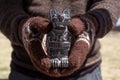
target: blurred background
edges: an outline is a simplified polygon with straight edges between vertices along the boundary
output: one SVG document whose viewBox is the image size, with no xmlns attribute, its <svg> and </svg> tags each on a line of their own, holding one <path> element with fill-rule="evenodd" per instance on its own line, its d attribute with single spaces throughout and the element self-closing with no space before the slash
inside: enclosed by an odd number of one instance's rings
<svg viewBox="0 0 120 80">
<path fill-rule="evenodd" d="M 103 80 L 120 80 L 120 17 L 117 23 L 115 28 L 103 38 L 101 39 L 100 39 L 102 46 L 102 47 L 101 51 L 103 60 L 102 61 L 102 70 Z M 11 51 L 12 51 L 10 43 L 6 37 L 1 34 L 3 33 L 0 33 L 0 80 L 2 80 L 7 79 L 10 71 L 10 66 L 9 68 L 10 64 L 11 56 Z"/>
</svg>

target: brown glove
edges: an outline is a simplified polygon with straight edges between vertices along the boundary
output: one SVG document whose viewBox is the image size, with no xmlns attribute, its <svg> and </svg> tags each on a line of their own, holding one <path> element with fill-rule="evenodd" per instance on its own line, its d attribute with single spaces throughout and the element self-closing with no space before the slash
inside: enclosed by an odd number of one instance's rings
<svg viewBox="0 0 120 80">
<path fill-rule="evenodd" d="M 42 36 L 51 29 L 52 26 L 51 25 L 48 19 L 47 19 L 40 17 L 34 17 L 30 18 L 26 20 L 21 21 L 20 25 L 19 26 L 19 35 L 20 39 L 22 42 L 29 56 L 35 67 L 39 68 L 41 72 L 45 72 L 43 73 L 47 72 L 47 71 L 50 67 L 50 61 L 48 56 L 44 51 L 41 44 L 42 42 Z"/>
<path fill-rule="evenodd" d="M 70 75 L 82 67 L 83 63 L 84 63 L 89 52 L 93 42 L 94 42 L 95 33 L 97 29 L 97 22 L 92 16 L 88 15 L 81 15 L 79 16 L 74 16 L 70 22 L 68 23 L 68 27 L 71 33 L 76 37 L 76 42 L 75 40 L 73 47 L 72 45 L 71 51 L 69 57 L 69 68 L 67 69 L 62 70 L 61 72 L 61 76 L 65 76 Z"/>
</svg>

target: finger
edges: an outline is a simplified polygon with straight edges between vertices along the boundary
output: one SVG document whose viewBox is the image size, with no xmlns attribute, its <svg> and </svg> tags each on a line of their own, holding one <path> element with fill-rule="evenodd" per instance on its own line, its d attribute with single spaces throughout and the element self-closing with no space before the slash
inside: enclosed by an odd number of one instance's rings
<svg viewBox="0 0 120 80">
<path fill-rule="evenodd" d="M 49 69 L 50 69 L 51 65 L 50 60 L 49 58 L 44 58 L 42 59 L 41 60 L 41 65 L 46 68 Z"/>
<path fill-rule="evenodd" d="M 72 23 L 68 23 L 68 28 L 71 33 L 75 36 L 77 36 L 79 33 L 76 28 Z"/>
<path fill-rule="evenodd" d="M 77 35 L 82 31 L 83 31 L 85 27 L 83 22 L 78 18 L 73 18 L 68 24 L 68 28 L 71 32 L 73 34 L 76 36 Z"/>
<path fill-rule="evenodd" d="M 90 48 L 90 40 L 88 34 L 84 34 L 86 33 L 84 31 L 82 34 L 78 36 L 78 39 L 77 39 L 72 47 L 69 58 L 70 65 L 71 67 L 75 67 L 79 69 L 79 68 L 83 63 L 85 60 Z"/>
</svg>

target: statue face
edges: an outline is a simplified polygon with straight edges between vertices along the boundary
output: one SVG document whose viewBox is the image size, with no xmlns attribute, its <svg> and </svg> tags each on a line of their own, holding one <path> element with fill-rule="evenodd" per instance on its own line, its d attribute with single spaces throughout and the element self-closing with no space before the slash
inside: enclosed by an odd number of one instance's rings
<svg viewBox="0 0 120 80">
<path fill-rule="evenodd" d="M 62 11 L 64 12 L 60 13 L 56 11 L 58 10 L 54 9 L 50 9 L 50 17 L 52 22 L 61 22 L 65 23 L 69 22 L 71 18 L 70 15 L 70 9 L 66 9 Z"/>
<path fill-rule="evenodd" d="M 70 9 L 66 9 L 62 11 L 64 12 L 61 13 L 59 12 L 55 9 L 50 9 L 50 19 L 52 23 L 54 28 L 53 28 L 56 33 L 57 30 L 58 33 L 62 33 L 66 31 L 67 29 L 67 24 L 70 20 L 71 19 L 70 14 Z"/>
</svg>

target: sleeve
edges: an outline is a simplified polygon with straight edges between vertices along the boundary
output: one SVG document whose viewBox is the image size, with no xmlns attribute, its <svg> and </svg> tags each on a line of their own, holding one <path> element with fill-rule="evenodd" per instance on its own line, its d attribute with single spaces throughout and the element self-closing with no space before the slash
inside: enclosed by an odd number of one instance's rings
<svg viewBox="0 0 120 80">
<path fill-rule="evenodd" d="M 26 14 L 23 7 L 24 7 L 23 2 L 22 0 L 0 0 L 0 31 L 13 43 L 11 44 L 21 45 L 20 41 L 18 37 L 18 25 L 20 21 L 21 20 L 27 18 L 28 18 L 28 14 Z"/>
<path fill-rule="evenodd" d="M 119 0 L 89 0 L 88 3 L 88 7 L 89 7 L 87 11 L 89 14 L 96 18 L 96 19 L 98 23 L 98 27 L 96 35 L 97 38 L 101 38 L 105 36 L 115 25 L 119 16 L 120 12 L 119 8 L 120 10 L 120 4 Z"/>
</svg>

